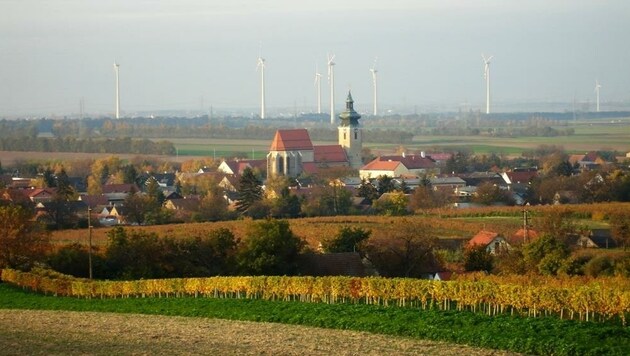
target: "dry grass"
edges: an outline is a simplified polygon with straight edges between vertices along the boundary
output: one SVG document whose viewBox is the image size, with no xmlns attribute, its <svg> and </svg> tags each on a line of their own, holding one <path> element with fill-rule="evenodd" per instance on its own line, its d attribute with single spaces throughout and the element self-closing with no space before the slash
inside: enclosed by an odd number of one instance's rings
<svg viewBox="0 0 630 356">
<path fill-rule="evenodd" d="M 334 236 L 342 226 L 352 226 L 372 230 L 372 236 L 388 236 L 394 230 L 405 227 L 408 222 L 423 222 L 439 229 L 439 237 L 470 237 L 483 228 L 490 228 L 492 224 L 461 221 L 453 221 L 448 219 L 428 218 L 421 216 L 395 217 L 365 216 L 340 216 L 338 217 L 328 217 L 293 219 L 288 220 L 292 231 L 307 242 L 309 246 L 316 248 L 322 239 Z M 195 236 L 203 236 L 212 230 L 222 227 L 228 228 L 239 238 L 244 238 L 251 220 L 237 220 L 211 223 L 193 223 L 138 227 L 134 226 L 124 227 L 130 231 L 137 231 L 154 232 L 161 236 L 172 238 L 179 238 Z M 88 234 L 86 229 L 81 230 L 73 230 L 53 231 L 52 236 L 52 242 L 60 245 L 77 242 L 83 244 L 87 244 Z M 93 243 L 98 246 L 105 246 L 107 242 L 107 233 L 112 228 L 93 228 Z"/>
<path fill-rule="evenodd" d="M 507 355 L 513 353 L 475 348 L 432 341 L 410 339 L 343 330 L 334 330 L 278 324 L 195 318 L 83 312 L 12 310 L 0 310 L 0 355 L 142 355 L 203 354 L 226 355 L 467 355 Z"/>
</svg>

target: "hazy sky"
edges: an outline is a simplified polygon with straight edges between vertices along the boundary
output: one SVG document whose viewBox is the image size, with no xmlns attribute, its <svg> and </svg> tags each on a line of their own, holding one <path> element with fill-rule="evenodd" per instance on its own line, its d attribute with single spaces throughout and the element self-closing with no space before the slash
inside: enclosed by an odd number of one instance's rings
<svg viewBox="0 0 630 356">
<path fill-rule="evenodd" d="M 372 101 L 370 67 L 377 56 L 381 109 L 419 106 L 426 109 L 438 104 L 453 107 L 465 103 L 481 109 L 485 98 L 481 52 L 494 56 L 491 66 L 492 89 L 495 103 L 543 101 L 594 101 L 595 78 L 602 82 L 602 101 L 630 101 L 630 1 L 580 0 L 489 0 L 432 1 L 410 0 L 324 0 L 312 1 L 278 0 L 256 1 L 232 0 L 180 0 L 176 1 L 122 0 L 0 0 L 0 116 L 15 114 L 62 114 L 78 112 L 80 98 L 84 98 L 86 112 L 112 113 L 114 109 L 114 60 L 120 63 L 122 112 L 174 109 L 226 108 L 235 107 L 256 111 L 259 101 L 259 73 L 255 71 L 260 43 L 266 63 L 267 105 L 270 109 L 281 107 L 315 110 L 314 72 L 317 63 L 323 76 L 323 107 L 328 107 L 328 86 L 326 82 L 326 54 L 335 53 L 336 100 L 340 109 L 350 87 L 358 109 L 368 110 Z"/>
</svg>

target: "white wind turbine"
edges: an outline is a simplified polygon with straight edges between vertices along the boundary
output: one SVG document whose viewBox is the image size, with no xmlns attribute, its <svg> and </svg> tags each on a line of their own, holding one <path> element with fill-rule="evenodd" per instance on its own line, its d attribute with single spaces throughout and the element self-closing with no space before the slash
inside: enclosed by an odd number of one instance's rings
<svg viewBox="0 0 630 356">
<path fill-rule="evenodd" d="M 600 90 L 602 86 L 598 81 L 597 79 L 595 82 L 595 88 L 594 90 L 596 94 L 596 111 L 599 112 L 600 112 Z"/>
<path fill-rule="evenodd" d="M 377 102 L 377 72 L 376 66 L 377 58 L 375 58 L 374 63 L 370 71 L 372 75 L 373 87 L 373 115 L 377 115 L 378 111 Z"/>
<path fill-rule="evenodd" d="M 318 70 L 318 66 L 316 64 L 315 81 L 316 90 L 317 98 L 317 113 L 321 115 L 321 75 Z"/>
<path fill-rule="evenodd" d="M 335 120 L 334 103 L 334 67 L 335 63 L 333 61 L 335 56 L 334 54 L 332 55 L 328 55 L 328 59 L 327 63 L 328 67 L 328 79 L 330 83 L 330 118 L 331 124 L 334 124 Z"/>
<path fill-rule="evenodd" d="M 260 69 L 261 75 L 261 108 L 260 117 L 261 119 L 265 119 L 265 114 L 266 110 L 265 105 L 265 78 L 264 74 L 265 68 L 265 60 L 260 54 L 257 61 L 257 70 Z"/>
<path fill-rule="evenodd" d="M 115 74 L 115 118 L 118 119 L 120 118 L 120 100 L 119 79 L 119 64 L 115 61 L 113 65 L 114 70 Z"/>
<path fill-rule="evenodd" d="M 490 114 L 490 62 L 493 57 L 494 56 L 491 56 L 487 58 L 482 54 L 482 58 L 484 63 L 484 78 L 486 81 L 486 114 Z"/>
</svg>

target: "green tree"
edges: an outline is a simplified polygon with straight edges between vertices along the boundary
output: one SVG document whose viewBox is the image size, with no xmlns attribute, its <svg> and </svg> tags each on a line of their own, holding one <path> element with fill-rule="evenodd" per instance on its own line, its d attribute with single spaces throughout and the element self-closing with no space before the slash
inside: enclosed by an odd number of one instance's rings
<svg viewBox="0 0 630 356">
<path fill-rule="evenodd" d="M 465 248 L 464 253 L 464 269 L 467 271 L 484 271 L 488 272 L 492 271 L 494 262 L 494 258 L 492 254 L 486 250 L 486 246 L 480 245 L 476 245 L 469 247 Z"/>
<path fill-rule="evenodd" d="M 56 187 L 56 181 L 54 173 L 51 168 L 50 169 L 49 167 L 44 170 L 43 175 L 43 181 L 44 185 L 48 188 L 52 188 Z"/>
<path fill-rule="evenodd" d="M 378 188 L 377 189 L 379 196 L 385 193 L 387 193 L 391 192 L 395 190 L 395 185 L 393 179 L 393 178 L 387 175 L 382 175 L 377 178 L 377 184 Z"/>
<path fill-rule="evenodd" d="M 536 271 L 543 274 L 554 275 L 561 269 L 564 260 L 568 255 L 568 249 L 563 242 L 549 234 L 543 234 L 541 237 L 534 241 L 523 246 L 523 254 L 526 267 L 530 270 Z"/>
<path fill-rule="evenodd" d="M 305 243 L 291 232 L 288 222 L 284 220 L 278 220 L 268 219 L 262 221 L 252 222 L 249 227 L 242 247 L 238 254 L 238 264 L 242 273 L 248 275 L 293 275 L 297 270 L 297 258 Z"/>
<path fill-rule="evenodd" d="M 75 200 L 76 192 L 70 183 L 69 178 L 64 169 L 62 168 L 55 178 L 55 183 L 56 189 L 51 201 L 46 204 L 46 210 L 54 223 L 57 229 L 65 228 L 74 226 L 77 222 L 77 216 L 71 205 L 70 201 Z"/>
<path fill-rule="evenodd" d="M 371 234 L 371 230 L 363 229 L 359 227 L 342 226 L 333 239 L 324 239 L 322 242 L 322 247 L 324 251 L 329 253 L 348 252 L 355 252 L 358 250 L 358 246 L 365 240 L 369 238 Z"/>
<path fill-rule="evenodd" d="M 251 168 L 247 167 L 243 172 L 239 180 L 238 193 L 238 198 L 236 204 L 236 209 L 240 214 L 246 215 L 251 206 L 256 202 L 262 200 L 262 182 L 256 177 Z"/>
<path fill-rule="evenodd" d="M 163 278 L 167 276 L 163 268 L 166 249 L 162 240 L 158 238 L 157 234 L 140 231 L 133 231 L 129 233 L 123 227 L 115 227 L 107 233 L 109 240 L 105 256 L 108 272 L 113 279 L 120 279 Z"/>
<path fill-rule="evenodd" d="M 32 212 L 20 206 L 0 206 L 0 268 L 14 268 L 27 269 L 36 262 L 43 261 L 46 253 L 50 247 L 49 236 L 44 230 L 42 226 L 34 222 Z"/>
<path fill-rule="evenodd" d="M 274 199 L 272 208 L 271 209 L 271 215 L 276 218 L 295 218 L 299 216 L 301 210 L 299 198 L 295 195 L 290 193 L 289 187 L 285 187 L 280 191 L 280 196 Z"/>
<path fill-rule="evenodd" d="M 158 206 L 160 206 L 164 203 L 165 199 L 164 193 L 163 192 L 157 181 L 154 177 L 149 177 L 149 178 L 146 183 L 146 193 L 147 195 L 155 200 Z"/>
<path fill-rule="evenodd" d="M 378 199 L 378 192 L 375 186 L 371 183 L 369 179 L 365 178 L 362 178 L 361 183 L 358 188 L 357 191 L 357 196 L 362 197 L 368 200 L 369 204 L 371 204 L 374 200 Z"/>
<path fill-rule="evenodd" d="M 127 165 L 122 168 L 123 174 L 123 183 L 130 184 L 135 184 L 137 181 L 138 177 L 138 173 L 134 165 L 128 164 L 130 165 Z"/>
</svg>

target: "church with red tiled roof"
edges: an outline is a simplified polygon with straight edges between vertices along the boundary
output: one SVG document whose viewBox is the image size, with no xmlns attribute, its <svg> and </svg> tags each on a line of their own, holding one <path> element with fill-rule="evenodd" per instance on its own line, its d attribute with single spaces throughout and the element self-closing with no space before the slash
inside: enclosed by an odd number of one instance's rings
<svg viewBox="0 0 630 356">
<path fill-rule="evenodd" d="M 267 177 L 280 175 L 296 177 L 303 173 L 316 173 L 321 167 L 345 166 L 359 169 L 362 163 L 360 156 L 362 145 L 362 131 L 359 127 L 358 120 L 360 116 L 353 108 L 353 100 L 350 92 L 346 101 L 346 111 L 339 115 L 341 122 L 339 129 L 339 145 L 322 145 L 314 146 L 306 129 L 281 129 L 276 131 L 267 156 Z"/>
</svg>

